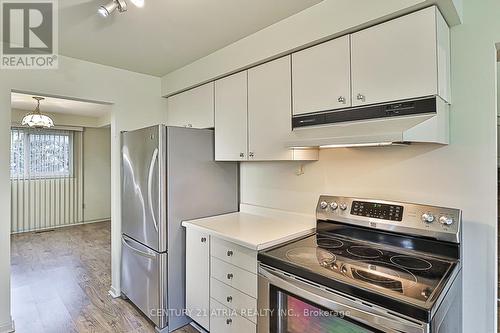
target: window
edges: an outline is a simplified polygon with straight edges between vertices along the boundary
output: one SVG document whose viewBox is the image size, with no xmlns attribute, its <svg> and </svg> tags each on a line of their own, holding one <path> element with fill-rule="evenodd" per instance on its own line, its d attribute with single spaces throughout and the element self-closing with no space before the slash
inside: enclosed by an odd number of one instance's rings
<svg viewBox="0 0 500 333">
<path fill-rule="evenodd" d="M 73 134 L 71 131 L 53 130 L 42 130 L 18 128 L 11 128 L 11 161 L 10 168 L 11 178 L 19 178 L 23 179 L 38 178 L 59 178 L 72 176 L 73 158 Z"/>
</svg>

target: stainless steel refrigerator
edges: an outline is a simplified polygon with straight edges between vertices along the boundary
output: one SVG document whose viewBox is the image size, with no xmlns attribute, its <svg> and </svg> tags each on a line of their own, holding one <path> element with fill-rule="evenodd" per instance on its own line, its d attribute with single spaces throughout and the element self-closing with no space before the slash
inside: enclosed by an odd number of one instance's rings
<svg viewBox="0 0 500 333">
<path fill-rule="evenodd" d="M 214 162 L 214 130 L 173 127 L 159 125 L 122 133 L 122 182 L 121 187 L 122 239 L 121 289 L 123 296 L 131 300 L 156 326 L 158 330 L 170 332 L 186 324 L 190 321 L 183 311 L 185 307 L 185 234 L 180 222 L 185 220 L 238 211 L 239 191 L 239 170 L 236 162 Z"/>
</svg>

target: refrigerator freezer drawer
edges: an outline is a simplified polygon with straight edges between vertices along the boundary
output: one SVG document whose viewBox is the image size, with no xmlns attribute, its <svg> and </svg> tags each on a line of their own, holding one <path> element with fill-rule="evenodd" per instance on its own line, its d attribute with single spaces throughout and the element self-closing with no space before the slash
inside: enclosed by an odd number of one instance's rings
<svg viewBox="0 0 500 333">
<path fill-rule="evenodd" d="M 122 237 L 122 260 L 121 285 L 122 293 L 132 301 L 148 318 L 152 320 L 157 327 L 161 329 L 167 326 L 168 321 L 166 309 L 167 303 L 166 281 L 167 259 L 167 253 L 158 253 L 148 248 L 123 234 Z"/>
</svg>

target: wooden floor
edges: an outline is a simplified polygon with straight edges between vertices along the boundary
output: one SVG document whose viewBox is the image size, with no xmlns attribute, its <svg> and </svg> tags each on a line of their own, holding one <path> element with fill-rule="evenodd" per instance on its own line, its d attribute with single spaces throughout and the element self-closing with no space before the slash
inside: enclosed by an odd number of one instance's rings
<svg viewBox="0 0 500 333">
<path fill-rule="evenodd" d="M 114 299 L 107 294 L 111 284 L 110 257 L 110 222 L 97 223 L 56 229 L 49 232 L 12 235 L 12 310 L 17 333 L 61 333 L 84 332 L 100 333 L 109 332 L 129 332 L 138 333 L 155 332 L 153 326 L 128 302 L 121 299 Z M 188 326 L 175 332 L 191 333 L 196 332 L 192 327 Z"/>
</svg>

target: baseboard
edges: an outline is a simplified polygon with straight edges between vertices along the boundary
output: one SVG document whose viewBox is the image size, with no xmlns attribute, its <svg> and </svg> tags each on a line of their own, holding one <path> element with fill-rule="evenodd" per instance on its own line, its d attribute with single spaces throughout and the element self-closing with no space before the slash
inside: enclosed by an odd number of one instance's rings
<svg viewBox="0 0 500 333">
<path fill-rule="evenodd" d="M 192 321 L 189 325 L 191 326 L 199 332 L 201 333 L 205 333 L 208 332 L 201 327 L 201 326 L 196 323 L 197 322 Z"/>
<path fill-rule="evenodd" d="M 17 234 L 33 232 L 37 232 L 46 230 L 50 230 L 62 228 L 77 226 L 88 224 L 103 222 L 109 221 L 112 219 L 110 218 L 104 218 L 106 219 L 91 220 L 77 223 L 69 224 L 65 224 L 56 226 L 46 227 L 47 228 L 32 229 L 21 231 L 11 232 L 12 235 Z"/>
<path fill-rule="evenodd" d="M 0 323 L 0 333 L 10 333 L 15 331 L 15 327 L 14 322 L 12 319 L 9 322 L 5 323 Z"/>
<path fill-rule="evenodd" d="M 111 219 L 111 217 L 107 217 L 109 218 L 105 218 L 90 220 L 85 221 L 81 224 L 86 224 L 102 222 L 110 221 Z"/>
<path fill-rule="evenodd" d="M 113 286 L 111 286 L 109 292 L 108 290 L 109 295 L 110 295 L 114 298 L 119 298 L 121 296 L 121 292 L 117 291 Z"/>
</svg>

